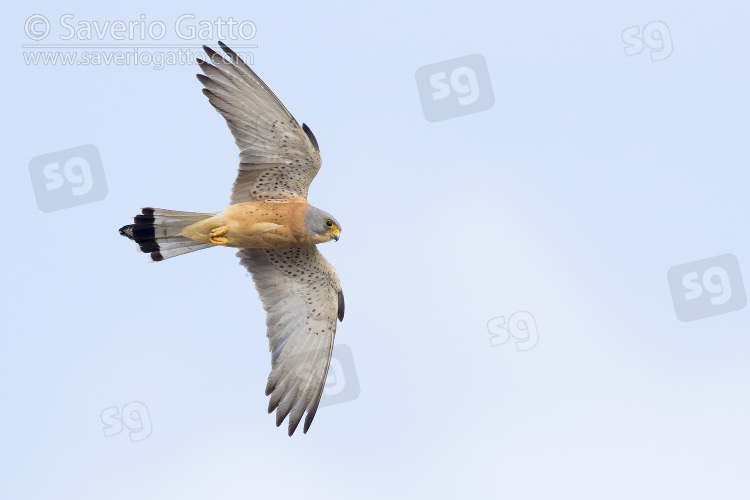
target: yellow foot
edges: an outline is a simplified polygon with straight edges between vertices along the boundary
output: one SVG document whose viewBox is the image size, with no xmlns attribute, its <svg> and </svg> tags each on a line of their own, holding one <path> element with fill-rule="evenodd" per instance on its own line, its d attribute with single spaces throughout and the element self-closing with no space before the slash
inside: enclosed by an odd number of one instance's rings
<svg viewBox="0 0 750 500">
<path fill-rule="evenodd" d="M 228 226 L 222 226 L 217 228 L 212 229 L 209 234 L 209 241 L 214 244 L 220 245 L 222 244 L 226 244 L 229 240 L 221 235 L 225 234 L 228 230 Z"/>
</svg>

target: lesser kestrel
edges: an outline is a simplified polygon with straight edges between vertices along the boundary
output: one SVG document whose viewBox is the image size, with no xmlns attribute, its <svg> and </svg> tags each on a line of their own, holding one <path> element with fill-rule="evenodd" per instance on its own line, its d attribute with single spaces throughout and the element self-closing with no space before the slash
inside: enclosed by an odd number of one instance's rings
<svg viewBox="0 0 750 500">
<path fill-rule="evenodd" d="M 307 125 L 300 125 L 268 87 L 233 50 L 219 42 L 227 58 L 204 46 L 210 62 L 198 60 L 203 74 L 197 75 L 210 102 L 224 118 L 240 150 L 239 172 L 233 186 L 229 206 L 219 213 L 197 213 L 145 208 L 134 219 L 134 223 L 121 228 L 119 233 L 137 242 L 141 251 L 149 253 L 154 262 L 213 246 L 238 247 L 240 262 L 251 274 L 266 313 L 267 334 L 272 355 L 272 366 L 265 394 L 270 396 L 269 413 L 275 410 L 277 427 L 288 416 L 289 436 L 293 434 L 305 412 L 304 433 L 308 430 L 319 406 L 330 362 L 337 322 L 344 318 L 344 298 L 337 273 L 316 248 L 317 244 L 338 239 L 342 228 L 335 217 L 307 203 L 308 187 L 322 165 L 317 140 Z"/>
</svg>

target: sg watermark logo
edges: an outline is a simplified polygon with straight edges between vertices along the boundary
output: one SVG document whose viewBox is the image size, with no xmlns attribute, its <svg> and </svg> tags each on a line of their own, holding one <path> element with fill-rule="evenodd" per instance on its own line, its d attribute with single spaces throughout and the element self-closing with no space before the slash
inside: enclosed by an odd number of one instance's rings
<svg viewBox="0 0 750 500">
<path fill-rule="evenodd" d="M 527 311 L 520 311 L 510 315 L 506 322 L 506 316 L 501 316 L 490 319 L 486 325 L 490 334 L 490 344 L 493 347 L 507 343 L 512 337 L 516 342 L 516 347 L 518 351 L 526 351 L 531 349 L 537 345 L 539 340 L 538 329 L 534 316 Z"/>
<path fill-rule="evenodd" d="M 662 21 L 657 20 L 649 23 L 644 26 L 642 30 L 639 26 L 632 26 L 625 29 L 622 33 L 622 39 L 625 44 L 625 52 L 626 56 L 631 56 L 639 54 L 647 47 L 650 51 L 650 56 L 652 61 L 661 61 L 671 56 L 673 49 L 673 45 L 670 31 L 668 26 Z"/>
<path fill-rule="evenodd" d="M 745 307 L 747 300 L 738 260 L 734 255 L 730 254 L 723 255 L 679 265 L 672 267 L 668 272 L 668 280 L 677 318 L 681 321 L 686 322 L 739 310 Z"/>
<path fill-rule="evenodd" d="M 425 118 L 432 122 L 440 121 L 490 109 L 494 106 L 494 95 L 485 58 L 478 54 L 474 54 L 420 67 L 416 72 L 415 77 Z"/>
<path fill-rule="evenodd" d="M 38 206 L 41 211 L 46 213 L 102 200 L 106 197 L 108 190 L 99 150 L 94 145 L 85 145 L 35 157 L 30 160 L 29 165 L 30 175 Z"/>
<path fill-rule="evenodd" d="M 120 434 L 124 429 L 128 430 L 129 437 L 132 442 L 142 441 L 150 436 L 152 432 L 152 425 L 148 409 L 145 404 L 139 401 L 134 401 L 123 405 L 122 410 L 117 406 L 106 408 L 101 412 L 100 418 L 103 425 L 104 437 L 110 437 Z"/>
<path fill-rule="evenodd" d="M 356 399 L 360 393 L 360 389 L 351 349 L 346 345 L 335 345 L 333 349 L 329 370 L 319 407 L 329 406 L 350 401 Z"/>
</svg>

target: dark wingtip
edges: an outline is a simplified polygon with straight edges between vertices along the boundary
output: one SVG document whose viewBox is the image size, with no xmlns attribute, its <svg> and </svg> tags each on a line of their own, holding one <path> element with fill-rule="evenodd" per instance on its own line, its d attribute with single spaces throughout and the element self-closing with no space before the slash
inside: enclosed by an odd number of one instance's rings
<svg viewBox="0 0 750 500">
<path fill-rule="evenodd" d="M 316 150 L 316 151 L 320 152 L 319 148 L 318 143 L 313 133 L 309 127 L 304 123 L 303 122 L 303 127 L 302 125 L 303 130 L 306 134 Z"/>
<path fill-rule="evenodd" d="M 196 74 L 197 79 L 205 86 L 206 86 L 213 81 L 212 80 L 204 74 L 200 73 Z"/>
<path fill-rule="evenodd" d="M 206 45 L 202 45 L 204 50 L 208 56 L 208 60 L 215 65 L 223 63 L 221 62 L 226 62 L 226 59 L 220 54 L 215 51 L 210 47 Z"/>
<path fill-rule="evenodd" d="M 162 255 L 159 251 L 153 251 L 155 252 L 151 252 L 151 257 L 154 262 L 158 262 L 164 260 L 163 256 Z"/>
<path fill-rule="evenodd" d="M 344 319 L 345 305 L 343 291 L 339 291 L 338 294 L 338 318 L 341 323 Z"/>
<path fill-rule="evenodd" d="M 303 429 L 303 433 L 305 434 L 307 433 L 314 418 L 315 414 L 315 412 L 311 413 L 309 411 L 306 416 Z"/>
</svg>

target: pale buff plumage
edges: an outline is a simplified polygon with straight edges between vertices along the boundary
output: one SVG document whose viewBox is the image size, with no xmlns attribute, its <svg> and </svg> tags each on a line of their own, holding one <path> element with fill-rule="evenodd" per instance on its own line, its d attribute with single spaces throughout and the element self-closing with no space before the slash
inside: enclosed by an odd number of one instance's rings
<svg viewBox="0 0 750 500">
<path fill-rule="evenodd" d="M 252 201 L 229 206 L 212 217 L 190 225 L 183 230 L 181 234 L 196 241 L 240 248 L 288 248 L 315 244 L 321 242 L 312 240 L 305 229 L 304 220 L 304 212 L 310 205 L 303 197 L 292 199 Z M 217 237 L 211 234 L 218 234 L 217 227 L 227 229 Z"/>
</svg>

